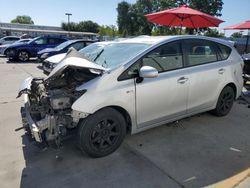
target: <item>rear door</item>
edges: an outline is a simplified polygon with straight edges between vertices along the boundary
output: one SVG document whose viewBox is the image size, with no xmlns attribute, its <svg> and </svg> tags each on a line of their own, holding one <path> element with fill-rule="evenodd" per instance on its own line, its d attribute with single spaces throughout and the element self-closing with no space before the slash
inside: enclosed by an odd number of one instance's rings
<svg viewBox="0 0 250 188">
<path fill-rule="evenodd" d="M 225 74 L 226 70 L 225 67 L 226 61 L 220 61 L 218 45 L 217 47 L 216 43 L 208 40 L 198 39 L 188 39 L 183 41 L 185 52 L 185 66 L 188 72 L 189 78 L 188 104 L 188 113 L 191 113 L 201 111 L 213 106 L 217 102 L 218 94 L 223 86 L 225 81 Z"/>
<path fill-rule="evenodd" d="M 53 48 L 66 41 L 64 40 L 66 39 L 60 38 L 56 38 L 50 37 L 49 39 L 48 37 L 48 42 L 45 48 Z"/>
</svg>

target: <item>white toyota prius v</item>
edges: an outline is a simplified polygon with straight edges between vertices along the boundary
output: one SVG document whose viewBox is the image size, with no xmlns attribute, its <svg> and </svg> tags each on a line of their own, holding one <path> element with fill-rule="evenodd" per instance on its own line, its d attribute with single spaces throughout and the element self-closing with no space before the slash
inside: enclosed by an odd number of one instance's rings
<svg viewBox="0 0 250 188">
<path fill-rule="evenodd" d="M 92 157 L 102 157 L 114 152 L 121 144 L 126 134 L 134 134 L 144 130 L 202 112 L 210 111 L 217 116 L 224 116 L 229 113 L 233 105 L 234 100 L 240 96 L 243 85 L 242 73 L 243 61 L 231 43 L 219 39 L 200 36 L 175 36 L 153 37 L 143 36 L 112 43 L 95 48 L 99 43 L 92 44 L 85 48 L 81 54 L 72 50 L 60 62 L 46 78 L 36 78 L 30 77 L 24 80 L 20 87 L 18 96 L 24 95 L 24 106 L 21 114 L 27 123 L 25 127 L 36 141 L 42 143 L 54 143 L 60 145 L 64 137 L 73 132 L 80 149 Z"/>
</svg>

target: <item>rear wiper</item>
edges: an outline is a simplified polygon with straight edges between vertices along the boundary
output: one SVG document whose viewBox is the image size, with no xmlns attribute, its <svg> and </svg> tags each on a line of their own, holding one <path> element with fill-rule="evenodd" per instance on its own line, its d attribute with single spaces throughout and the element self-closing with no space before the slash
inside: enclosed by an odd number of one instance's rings
<svg viewBox="0 0 250 188">
<path fill-rule="evenodd" d="M 103 52 L 104 50 L 103 48 L 97 55 L 94 59 L 93 61 L 95 62 Z"/>
</svg>

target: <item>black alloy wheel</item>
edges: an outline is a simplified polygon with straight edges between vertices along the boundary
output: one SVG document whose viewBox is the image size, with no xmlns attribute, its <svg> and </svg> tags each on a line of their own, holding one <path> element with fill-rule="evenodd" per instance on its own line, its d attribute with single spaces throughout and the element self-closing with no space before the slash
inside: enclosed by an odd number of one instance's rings
<svg viewBox="0 0 250 188">
<path fill-rule="evenodd" d="M 218 99 L 216 107 L 213 113 L 218 116 L 224 116 L 228 114 L 232 108 L 234 102 L 235 96 L 235 94 L 233 88 L 229 86 L 226 86 L 222 91 Z"/>
<path fill-rule="evenodd" d="M 121 144 L 126 134 L 126 122 L 122 114 L 116 110 L 108 107 L 88 116 L 85 120 L 79 123 L 78 136 L 78 145 L 80 149 L 92 157 L 102 157 L 107 155 L 115 151 Z"/>
</svg>

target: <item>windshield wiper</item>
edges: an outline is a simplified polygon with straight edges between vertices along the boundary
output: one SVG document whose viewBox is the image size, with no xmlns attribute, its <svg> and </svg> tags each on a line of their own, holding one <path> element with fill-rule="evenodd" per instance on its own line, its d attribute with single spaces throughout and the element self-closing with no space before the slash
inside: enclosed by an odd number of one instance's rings
<svg viewBox="0 0 250 188">
<path fill-rule="evenodd" d="M 104 50 L 103 48 L 97 55 L 94 59 L 93 61 L 95 62 L 103 52 Z"/>
</svg>

